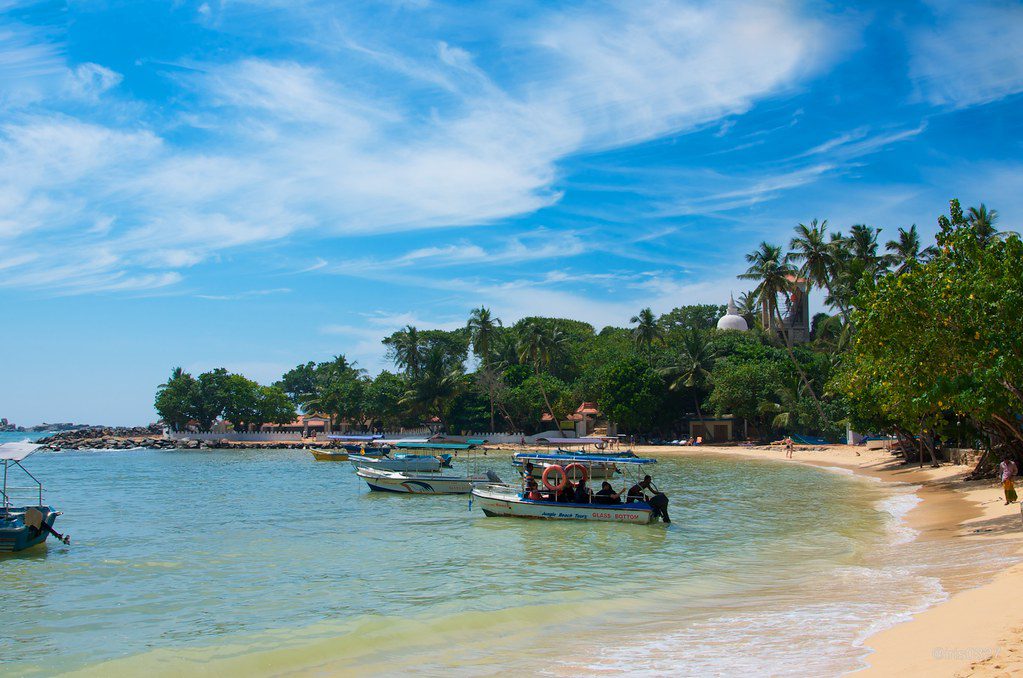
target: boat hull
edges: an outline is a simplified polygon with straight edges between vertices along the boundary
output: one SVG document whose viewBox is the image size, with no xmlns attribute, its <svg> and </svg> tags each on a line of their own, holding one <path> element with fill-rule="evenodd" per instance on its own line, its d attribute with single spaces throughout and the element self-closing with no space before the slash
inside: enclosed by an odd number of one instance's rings
<svg viewBox="0 0 1023 678">
<path fill-rule="evenodd" d="M 359 455 L 350 455 L 349 460 L 355 469 L 364 468 L 388 471 L 415 472 L 438 472 L 441 467 L 441 461 L 435 457 L 429 456 L 419 456 L 388 458 L 372 458 Z"/>
<path fill-rule="evenodd" d="M 472 489 L 474 482 L 487 482 L 486 478 L 475 479 L 467 477 L 457 477 L 427 474 L 392 472 L 361 468 L 356 471 L 358 476 L 364 479 L 371 490 L 376 491 L 409 494 L 469 494 Z"/>
<path fill-rule="evenodd" d="M 42 512 L 46 523 L 52 528 L 59 513 L 51 507 L 44 506 L 12 508 L 8 516 L 0 519 L 0 552 L 17 552 L 43 543 L 49 534 L 48 530 L 38 530 L 24 524 L 24 512 L 29 508 L 35 508 Z"/>
<path fill-rule="evenodd" d="M 349 453 L 345 451 L 329 450 L 310 450 L 310 452 L 316 461 L 347 461 L 349 458 Z"/>
<path fill-rule="evenodd" d="M 627 504 L 577 504 L 527 500 L 511 492 L 478 487 L 472 491 L 473 499 L 488 517 L 511 517 L 556 520 L 566 520 L 647 524 L 651 522 L 653 509 L 649 504 L 638 502 Z"/>
</svg>

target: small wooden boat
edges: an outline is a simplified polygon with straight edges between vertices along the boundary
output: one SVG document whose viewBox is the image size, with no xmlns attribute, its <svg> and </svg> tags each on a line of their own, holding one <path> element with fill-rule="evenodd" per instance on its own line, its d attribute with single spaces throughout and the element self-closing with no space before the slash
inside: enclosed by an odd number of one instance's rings
<svg viewBox="0 0 1023 678">
<path fill-rule="evenodd" d="M 362 467 L 357 469 L 356 474 L 365 480 L 371 490 L 376 491 L 412 494 L 469 494 L 474 486 L 481 483 L 501 483 L 500 478 L 492 471 L 488 471 L 486 475 L 465 476 L 444 475 L 437 473 L 424 473 L 393 471 Z"/>
<path fill-rule="evenodd" d="M 346 449 L 320 448 L 307 448 L 316 461 L 347 461 L 349 458 L 349 453 Z"/>
<path fill-rule="evenodd" d="M 0 494 L 0 552 L 16 552 L 41 544 L 51 534 L 66 544 L 70 542 L 70 538 L 55 531 L 53 525 L 60 512 L 43 503 L 43 486 L 34 476 L 25 469 L 21 462 L 40 446 L 28 443 L 0 443 L 0 458 L 3 462 L 3 482 Z M 8 477 L 12 466 L 19 468 L 31 479 L 32 486 L 14 487 L 8 484 Z M 37 503 L 25 505 L 15 506 L 13 494 L 18 491 L 29 491 Z"/>
</svg>

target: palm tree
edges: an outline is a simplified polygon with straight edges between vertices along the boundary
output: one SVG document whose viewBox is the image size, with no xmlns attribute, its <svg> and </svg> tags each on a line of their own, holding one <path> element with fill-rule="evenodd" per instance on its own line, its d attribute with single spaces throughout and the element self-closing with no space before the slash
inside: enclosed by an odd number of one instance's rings
<svg viewBox="0 0 1023 678">
<path fill-rule="evenodd" d="M 804 371 L 795 356 L 792 346 L 791 336 L 787 329 L 778 304 L 778 297 L 783 296 L 788 299 L 793 288 L 796 271 L 788 262 L 788 257 L 783 255 L 781 247 L 762 242 L 759 249 L 745 256 L 750 265 L 746 273 L 740 274 L 738 278 L 759 281 L 754 292 L 761 302 L 765 329 L 771 327 L 772 311 L 784 338 L 784 345 L 792 362 L 812 397 L 823 421 L 827 422 L 827 418 L 819 401 Z"/>
<path fill-rule="evenodd" d="M 749 327 L 753 327 L 759 313 L 759 304 L 758 299 L 755 293 L 751 291 L 741 294 L 737 302 L 737 309 L 741 315 L 745 318 Z"/>
<path fill-rule="evenodd" d="M 976 233 L 978 241 L 983 248 L 995 240 L 1001 239 L 1015 233 L 1011 231 L 996 231 L 995 224 L 998 221 L 999 215 L 998 211 L 993 209 L 989 210 L 983 202 L 979 207 L 970 207 L 967 212 L 966 220 L 974 229 Z"/>
<path fill-rule="evenodd" d="M 458 394 L 462 381 L 463 372 L 460 365 L 452 364 L 442 345 L 435 345 L 422 356 L 422 362 L 418 377 L 411 382 L 410 387 L 400 401 L 401 404 L 417 408 L 436 416 L 443 424 L 447 403 Z"/>
<path fill-rule="evenodd" d="M 540 365 L 549 366 L 553 357 L 561 352 L 567 339 L 561 330 L 536 318 L 532 318 L 521 326 L 518 347 L 519 361 L 524 364 L 528 363 L 532 365 L 548 412 L 560 433 L 561 431 L 558 418 L 551 405 L 541 376 Z"/>
<path fill-rule="evenodd" d="M 900 275 L 912 269 L 919 263 L 925 261 L 937 253 L 933 246 L 920 250 L 920 238 L 914 223 L 908 230 L 900 227 L 898 240 L 889 240 L 884 247 L 891 253 L 885 257 L 889 264 L 895 267 L 895 274 Z"/>
<path fill-rule="evenodd" d="M 633 316 L 629 322 L 638 324 L 632 331 L 635 342 L 640 346 L 644 348 L 648 355 L 654 341 L 659 340 L 663 341 L 663 334 L 657 323 L 656 317 L 649 307 L 641 310 L 637 316 Z"/>
<path fill-rule="evenodd" d="M 791 429 L 799 423 L 798 407 L 800 394 L 802 390 L 802 384 L 798 380 L 792 385 L 779 387 L 775 392 L 775 399 L 760 403 L 758 410 L 763 415 L 772 415 L 771 426 L 776 429 Z"/>
<path fill-rule="evenodd" d="M 493 318 L 489 309 L 481 306 L 471 312 L 467 325 L 471 344 L 474 352 L 480 360 L 483 371 L 489 371 L 491 366 L 493 338 L 497 327 L 501 327 L 501 319 Z M 490 404 L 490 430 L 495 431 L 495 419 L 494 384 L 493 380 L 488 380 L 488 393 Z"/>
<path fill-rule="evenodd" d="M 789 247 L 792 251 L 787 255 L 790 260 L 803 262 L 799 272 L 801 277 L 805 278 L 809 283 L 827 291 L 827 296 L 831 298 L 831 279 L 834 273 L 835 261 L 835 248 L 825 237 L 827 230 L 827 220 L 819 223 L 817 219 L 813 219 L 808 227 L 801 223 L 795 227 L 796 236 L 791 239 Z"/>
<path fill-rule="evenodd" d="M 168 387 L 174 382 L 182 378 L 186 373 L 182 367 L 178 366 L 178 367 L 173 368 L 169 379 L 165 383 L 160 384 L 158 388 L 163 389 Z"/>
<path fill-rule="evenodd" d="M 414 380 L 418 378 L 422 362 L 421 351 L 422 347 L 418 331 L 413 325 L 408 325 L 402 331 L 395 333 L 391 347 L 393 351 L 395 364 L 405 371 L 408 376 Z"/>
<path fill-rule="evenodd" d="M 877 252 L 878 245 L 877 239 L 882 229 L 870 227 L 862 224 L 857 224 L 850 227 L 849 243 L 854 257 L 863 260 L 869 264 L 876 264 L 879 260 Z"/>
<path fill-rule="evenodd" d="M 693 398 L 696 412 L 702 428 L 703 422 L 702 413 L 699 402 L 699 392 L 708 383 L 717 355 L 717 348 L 707 339 L 706 335 L 695 329 L 691 329 L 681 334 L 681 352 L 679 364 L 659 369 L 660 373 L 672 379 L 668 390 L 676 391 L 683 387 L 693 389 Z"/>
</svg>

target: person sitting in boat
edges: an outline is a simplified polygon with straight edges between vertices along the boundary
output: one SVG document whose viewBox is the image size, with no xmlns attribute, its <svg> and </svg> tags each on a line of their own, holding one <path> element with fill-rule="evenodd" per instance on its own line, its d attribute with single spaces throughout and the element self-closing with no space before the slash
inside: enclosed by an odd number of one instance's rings
<svg viewBox="0 0 1023 678">
<path fill-rule="evenodd" d="M 585 479 L 583 478 L 578 481 L 575 488 L 574 498 L 573 499 L 574 503 L 591 503 L 591 490 L 586 485 Z"/>
<path fill-rule="evenodd" d="M 535 479 L 529 478 L 526 483 L 526 489 L 525 498 L 529 500 L 538 501 L 542 500 L 543 496 L 539 490 Z"/>
<path fill-rule="evenodd" d="M 619 493 L 615 492 L 610 482 L 606 481 L 603 481 L 600 490 L 596 492 L 593 498 L 593 503 L 606 504 L 616 504 L 621 502 Z"/>
<path fill-rule="evenodd" d="M 571 481 L 567 480 L 564 488 L 557 492 L 557 502 L 572 503 L 575 497 L 575 487 Z"/>
<path fill-rule="evenodd" d="M 652 480 L 651 475 L 646 475 L 643 479 L 629 488 L 627 495 L 626 503 L 631 503 L 635 501 L 645 501 L 646 497 L 646 491 L 653 492 L 651 488 Z"/>
</svg>

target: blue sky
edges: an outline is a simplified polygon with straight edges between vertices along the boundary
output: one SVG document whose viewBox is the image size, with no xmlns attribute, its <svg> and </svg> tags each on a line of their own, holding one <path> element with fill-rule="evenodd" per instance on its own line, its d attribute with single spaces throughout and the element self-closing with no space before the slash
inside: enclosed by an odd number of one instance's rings
<svg viewBox="0 0 1023 678">
<path fill-rule="evenodd" d="M 536 313 L 620 325 L 645 305 L 661 312 L 686 303 L 722 303 L 745 286 L 734 278 L 761 239 L 787 243 L 793 225 L 818 217 L 841 229 L 858 222 L 883 227 L 882 241 L 914 222 L 929 238 L 950 197 L 998 209 L 1003 227 L 1019 229 L 1023 208 L 1023 5 L 1017 2 L 513 2 L 212 0 L 205 2 L 0 2 L 0 301 L 2 305 L 0 415 L 23 424 L 57 420 L 140 424 L 153 419 L 152 392 L 175 364 L 197 371 L 222 365 L 268 383 L 294 364 L 344 353 L 372 371 L 385 366 L 379 338 L 404 325 L 454 328 L 474 306 L 487 305 L 507 322 Z"/>
</svg>

